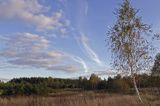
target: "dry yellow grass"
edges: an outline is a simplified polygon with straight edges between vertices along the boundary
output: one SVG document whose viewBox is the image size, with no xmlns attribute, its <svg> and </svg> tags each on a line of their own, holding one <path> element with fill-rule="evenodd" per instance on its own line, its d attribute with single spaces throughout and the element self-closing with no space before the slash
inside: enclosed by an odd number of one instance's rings
<svg viewBox="0 0 160 106">
<path fill-rule="evenodd" d="M 144 100 L 144 104 L 141 104 L 137 101 L 135 96 L 127 95 L 119 95 L 111 94 L 87 93 L 77 93 L 79 94 L 69 95 L 52 96 L 42 97 L 33 96 L 27 97 L 16 97 L 4 98 L 0 98 L 0 106 L 160 106 L 160 97 L 156 96 L 146 95 L 143 96 Z"/>
</svg>

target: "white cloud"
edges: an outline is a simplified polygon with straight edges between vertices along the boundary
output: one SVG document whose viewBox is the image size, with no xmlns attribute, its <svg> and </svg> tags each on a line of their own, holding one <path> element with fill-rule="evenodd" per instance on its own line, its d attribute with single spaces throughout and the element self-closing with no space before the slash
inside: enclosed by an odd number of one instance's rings
<svg viewBox="0 0 160 106">
<path fill-rule="evenodd" d="M 83 70 L 83 67 L 86 71 L 86 67 L 84 67 L 85 63 L 83 61 L 80 57 L 75 57 L 71 55 L 69 55 L 63 52 L 49 50 L 50 44 L 49 40 L 48 40 L 44 37 L 39 35 L 28 33 L 18 33 L 11 36 L 1 37 L 0 41 L 1 43 L 0 43 L 3 47 L 3 49 L 0 49 L 0 56 L 1 58 L 5 58 L 7 61 L 7 63 L 18 66 L 26 66 L 36 68 L 42 68 L 48 70 L 54 70 L 52 71 L 58 70 L 66 72 L 75 72 Z M 4 41 L 2 42 L 1 41 L 2 39 Z"/>
<path fill-rule="evenodd" d="M 61 65 L 57 66 L 49 67 L 48 70 L 58 70 L 66 72 L 75 72 L 75 70 L 79 70 L 80 69 L 76 66 L 72 65 Z"/>
<path fill-rule="evenodd" d="M 96 53 L 89 47 L 88 42 L 88 38 L 82 33 L 81 32 L 81 36 L 80 40 L 83 46 L 85 51 L 88 55 L 90 59 L 97 63 L 97 64 L 102 65 L 102 61 L 101 61 Z"/>
<path fill-rule="evenodd" d="M 62 10 L 56 12 L 51 16 L 46 15 L 46 13 L 48 13 L 50 8 L 41 4 L 40 4 L 38 0 L 1 0 L 0 3 L 0 18 L 9 19 L 19 19 L 27 23 L 27 24 L 35 26 L 38 31 L 44 31 L 57 29 L 63 26 L 64 23 L 65 25 L 65 18 L 63 23 L 61 20 L 63 18 L 63 14 Z"/>
</svg>

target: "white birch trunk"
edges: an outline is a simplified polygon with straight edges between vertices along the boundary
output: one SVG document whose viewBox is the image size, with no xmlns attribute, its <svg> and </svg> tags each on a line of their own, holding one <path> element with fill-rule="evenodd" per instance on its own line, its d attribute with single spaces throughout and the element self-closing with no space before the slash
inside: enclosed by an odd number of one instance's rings
<svg viewBox="0 0 160 106">
<path fill-rule="evenodd" d="M 133 80 L 135 91 L 136 89 L 136 93 L 138 97 L 138 98 L 142 104 L 143 102 L 140 95 L 139 91 L 137 87 L 135 76 L 133 76 Z"/>
</svg>

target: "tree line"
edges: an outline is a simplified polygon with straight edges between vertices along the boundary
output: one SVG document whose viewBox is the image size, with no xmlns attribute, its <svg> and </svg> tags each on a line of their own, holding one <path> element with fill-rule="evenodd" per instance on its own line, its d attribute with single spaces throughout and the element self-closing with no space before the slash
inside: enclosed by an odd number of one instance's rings
<svg viewBox="0 0 160 106">
<path fill-rule="evenodd" d="M 11 95 L 45 95 L 49 93 L 58 92 L 56 91 L 61 90 L 68 89 L 73 90 L 77 89 L 81 91 L 90 90 L 96 91 L 99 90 L 104 90 L 108 92 L 123 93 L 132 93 L 134 86 L 133 82 L 132 81 L 132 77 L 130 76 L 125 76 L 117 75 L 113 77 L 109 77 L 106 79 L 102 79 L 98 76 L 96 74 L 92 74 L 90 77 L 90 78 L 83 77 L 79 77 L 79 79 L 64 79 L 48 77 L 48 78 L 35 77 L 31 78 L 15 78 L 6 83 L 2 82 L 0 82 L 0 95 L 8 96 Z M 153 67 L 151 71 L 151 74 L 136 74 L 133 76 L 136 76 L 136 81 L 138 88 L 158 88 L 160 91 L 160 53 L 156 55 L 155 61 Z"/>
<path fill-rule="evenodd" d="M 14 95 L 46 95 L 49 93 L 57 92 L 59 90 L 69 89 L 72 90 L 78 89 L 81 91 L 91 90 L 96 91 L 103 90 L 108 92 L 121 93 L 132 93 L 133 91 L 133 87 L 132 78 L 129 76 L 124 76 L 118 75 L 114 77 L 108 77 L 108 79 L 104 79 L 102 80 L 101 78 L 94 74 L 92 74 L 88 80 L 86 77 L 79 77 L 79 79 L 68 79 L 50 78 L 52 77 L 46 78 L 39 78 L 41 77 L 35 78 L 21 78 L 13 79 L 6 83 L 1 82 L 0 85 L 0 91 L 1 95 L 7 96 Z M 159 76 L 155 76 L 144 74 L 140 75 L 136 75 L 137 80 L 136 78 L 138 88 L 160 88 L 160 78 Z"/>
</svg>

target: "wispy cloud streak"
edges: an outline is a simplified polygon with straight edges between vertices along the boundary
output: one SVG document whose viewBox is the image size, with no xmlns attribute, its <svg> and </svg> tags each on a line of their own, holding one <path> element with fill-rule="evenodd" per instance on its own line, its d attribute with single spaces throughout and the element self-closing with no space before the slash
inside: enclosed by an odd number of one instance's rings
<svg viewBox="0 0 160 106">
<path fill-rule="evenodd" d="M 86 64 L 82 58 L 76 56 L 72 56 L 72 59 L 77 62 L 81 64 L 83 67 L 85 72 L 88 72 L 88 68 Z"/>
<path fill-rule="evenodd" d="M 85 16 L 89 15 L 88 14 L 88 10 L 89 6 L 88 5 L 88 1 L 86 0 L 85 3 Z"/>
<path fill-rule="evenodd" d="M 80 57 L 66 53 L 65 52 L 66 57 L 68 57 L 75 62 L 80 64 L 80 66 L 81 64 L 85 72 L 88 72 L 88 67 L 85 61 Z"/>
<path fill-rule="evenodd" d="M 102 61 L 101 61 L 96 53 L 89 47 L 88 42 L 88 38 L 82 33 L 81 32 L 81 36 L 80 40 L 86 53 L 87 53 L 89 58 L 95 62 L 100 65 L 102 65 Z"/>
</svg>

